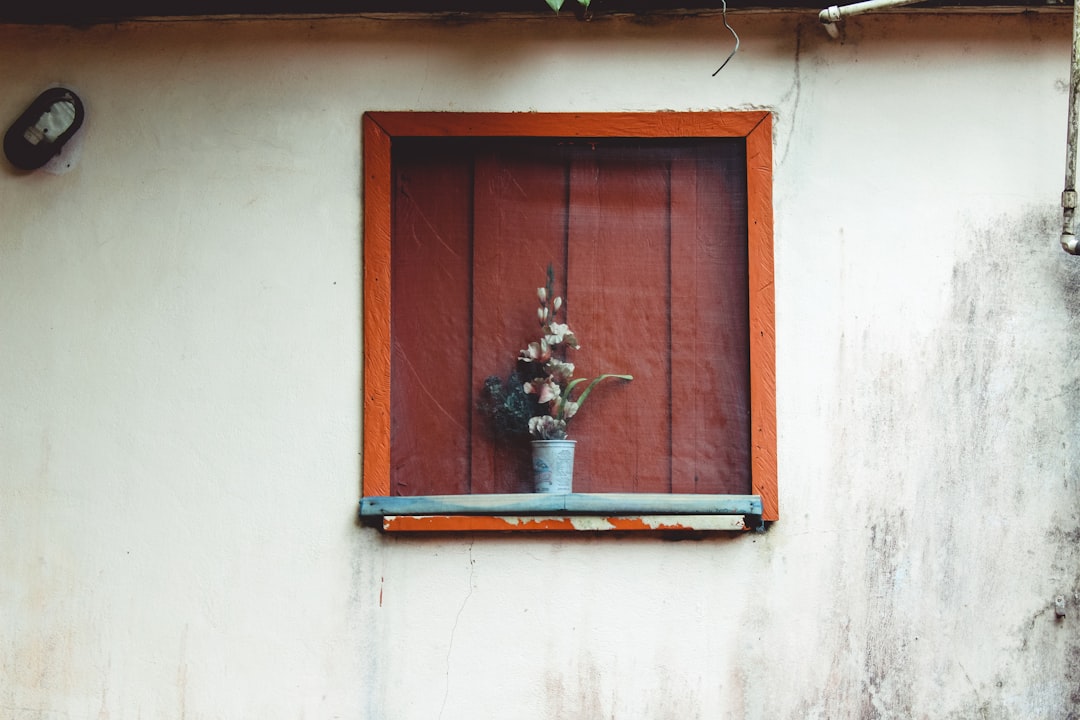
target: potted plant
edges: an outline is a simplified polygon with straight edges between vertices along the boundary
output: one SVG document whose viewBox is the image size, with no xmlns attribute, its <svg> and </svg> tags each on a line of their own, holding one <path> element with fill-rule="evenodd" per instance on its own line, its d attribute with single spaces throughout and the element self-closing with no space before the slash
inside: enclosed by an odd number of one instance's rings
<svg viewBox="0 0 1080 720">
<path fill-rule="evenodd" d="M 606 379 L 633 380 L 632 375 L 606 373 L 593 378 L 574 378 L 575 365 L 567 360 L 567 351 L 580 349 L 580 343 L 566 322 L 559 322 L 560 312 L 565 320 L 565 309 L 562 298 L 554 294 L 554 271 L 549 264 L 545 286 L 537 289 L 540 337 L 520 351 L 515 369 L 504 383 L 497 375 L 485 379 L 479 409 L 490 417 L 497 437 L 506 437 L 528 434 L 532 440 L 534 490 L 541 493 L 568 493 L 572 491 L 573 461 L 576 441 L 568 438 L 569 423 L 581 409 L 595 387 Z"/>
</svg>

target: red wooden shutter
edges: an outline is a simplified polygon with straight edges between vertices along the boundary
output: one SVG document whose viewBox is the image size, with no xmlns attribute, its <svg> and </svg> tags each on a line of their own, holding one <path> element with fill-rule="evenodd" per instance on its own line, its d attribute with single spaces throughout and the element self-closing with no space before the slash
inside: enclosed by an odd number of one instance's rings
<svg viewBox="0 0 1080 720">
<path fill-rule="evenodd" d="M 566 143 L 528 140 L 463 144 L 444 141 L 397 146 L 393 254 L 393 312 L 391 484 L 394 495 L 528 491 L 529 448 L 494 445 L 475 406 L 485 376 L 509 374 L 518 350 L 537 337 L 535 292 L 550 261 L 556 269 L 556 291 L 565 296 L 568 321 L 581 338 L 582 349 L 568 352 L 580 378 L 606 372 L 633 373 L 633 383 L 609 381 L 597 388 L 569 429 L 578 442 L 574 490 L 581 492 L 750 492 L 747 240 L 745 153 L 740 141 L 661 144 L 618 141 Z"/>
</svg>

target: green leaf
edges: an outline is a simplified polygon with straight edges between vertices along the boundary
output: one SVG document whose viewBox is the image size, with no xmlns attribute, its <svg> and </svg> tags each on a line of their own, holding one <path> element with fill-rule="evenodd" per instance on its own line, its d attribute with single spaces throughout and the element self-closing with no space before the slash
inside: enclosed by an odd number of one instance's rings
<svg viewBox="0 0 1080 720">
<path fill-rule="evenodd" d="M 626 381 L 634 380 L 632 375 L 616 374 L 603 374 L 592 381 L 577 400 L 579 413 L 586 399 L 596 385 L 600 383 L 603 380 L 611 378 L 620 379 Z"/>
<path fill-rule="evenodd" d="M 558 13 L 562 6 L 564 0 L 544 0 L 552 10 Z"/>
<path fill-rule="evenodd" d="M 568 383 L 566 387 L 565 394 L 569 399 L 570 393 L 574 387 L 581 383 L 586 381 L 586 378 L 576 378 Z"/>
<path fill-rule="evenodd" d="M 578 0 L 579 4 L 586 8 L 588 8 L 590 5 L 591 0 Z"/>
</svg>

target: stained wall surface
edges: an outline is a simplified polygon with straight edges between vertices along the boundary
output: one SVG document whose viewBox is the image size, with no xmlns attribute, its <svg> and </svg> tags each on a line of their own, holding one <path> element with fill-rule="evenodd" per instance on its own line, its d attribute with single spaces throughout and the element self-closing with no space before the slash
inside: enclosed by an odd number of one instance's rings
<svg viewBox="0 0 1080 720">
<path fill-rule="evenodd" d="M 172 718 L 548 719 L 553 718 L 1076 718 L 1080 710 L 1080 454 L 1075 431 L 1080 405 L 1080 262 L 1058 249 L 1070 47 L 1068 13 L 994 16 L 893 13 L 849 21 L 843 43 L 828 39 L 813 15 L 731 14 L 742 48 L 714 78 L 733 41 L 719 17 L 423 21 L 379 18 L 150 22 L 77 29 L 0 26 L 0 116 L 5 128 L 44 87 L 63 82 L 83 95 L 88 113 L 77 155 L 63 174 L 0 172 L 0 717 L 22 720 Z M 368 110 L 599 111 L 770 108 L 775 114 L 774 145 L 780 520 L 764 534 L 684 542 L 614 537 L 385 537 L 354 522 L 360 484 L 361 114 Z M 1066 618 L 1055 618 L 1055 597 L 1066 598 Z"/>
</svg>

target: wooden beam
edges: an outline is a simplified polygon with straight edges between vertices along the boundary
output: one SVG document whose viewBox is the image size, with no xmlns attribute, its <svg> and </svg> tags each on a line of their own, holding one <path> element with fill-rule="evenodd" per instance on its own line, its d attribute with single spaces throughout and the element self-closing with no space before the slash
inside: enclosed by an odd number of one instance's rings
<svg viewBox="0 0 1080 720">
<path fill-rule="evenodd" d="M 608 493 L 535 494 L 522 493 L 518 494 L 490 494 L 470 495 L 366 497 L 362 500 L 360 512 L 363 517 L 415 515 L 537 515 L 560 514 L 619 515 L 762 515 L 762 499 L 755 495 L 720 495 Z"/>
</svg>

